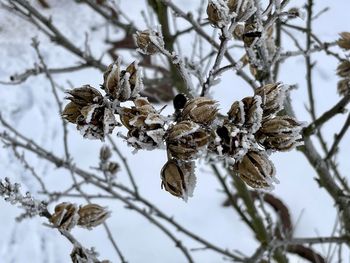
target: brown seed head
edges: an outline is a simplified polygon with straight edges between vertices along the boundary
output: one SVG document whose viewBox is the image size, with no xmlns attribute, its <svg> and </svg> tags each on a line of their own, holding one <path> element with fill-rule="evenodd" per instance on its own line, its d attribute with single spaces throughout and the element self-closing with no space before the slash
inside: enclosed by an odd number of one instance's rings
<svg viewBox="0 0 350 263">
<path fill-rule="evenodd" d="M 213 26 L 221 28 L 229 22 L 229 9 L 226 2 L 222 1 L 213 1 L 209 0 L 206 11 L 208 16 L 208 20 L 212 23 Z"/>
<path fill-rule="evenodd" d="M 178 164 L 175 160 L 169 160 L 163 167 L 161 171 L 162 187 L 167 191 L 173 195 L 179 197 L 183 197 L 185 194 L 186 190 L 186 186 L 184 178 L 184 173 Z"/>
<path fill-rule="evenodd" d="M 172 157 L 181 160 L 190 160 L 197 157 L 199 150 L 204 147 L 208 144 L 210 135 L 203 129 L 197 124 L 191 121 L 181 121 L 173 126 L 168 130 L 167 139 L 166 139 L 168 150 Z"/>
<path fill-rule="evenodd" d="M 338 81 L 337 88 L 339 94 L 343 96 L 344 96 L 350 93 L 350 78 L 344 78 L 346 79 L 341 79 L 343 80 Z"/>
<path fill-rule="evenodd" d="M 156 45 L 152 44 L 151 37 L 155 37 L 156 41 L 164 44 L 161 34 L 155 31 L 151 30 L 143 30 L 145 31 L 136 32 L 135 36 L 134 37 L 136 44 L 141 52 L 147 55 L 151 55 L 155 54 L 160 51 L 159 50 Z"/>
<path fill-rule="evenodd" d="M 53 215 L 51 216 L 50 221 L 55 227 L 68 231 L 70 231 L 77 223 L 79 218 L 78 209 L 77 205 L 65 202 L 63 202 L 55 207 L 55 211 Z"/>
<path fill-rule="evenodd" d="M 301 132 L 304 125 L 295 119 L 291 117 L 287 116 L 277 116 L 263 122 L 261 129 L 257 132 L 257 140 L 268 149 L 271 149 L 279 151 L 289 151 L 297 146 L 302 144 L 301 138 Z"/>
<path fill-rule="evenodd" d="M 339 34 L 341 35 L 340 39 L 337 42 L 338 46 L 344 49 L 349 50 L 350 50 L 350 32 L 343 32 Z"/>
<path fill-rule="evenodd" d="M 279 83 L 274 83 L 276 84 L 268 84 L 264 86 L 260 87 L 255 90 L 255 94 L 260 96 L 262 98 L 263 118 L 267 118 L 271 117 L 276 114 L 283 109 L 283 103 L 285 98 L 286 90 L 285 86 L 283 84 Z"/>
<path fill-rule="evenodd" d="M 337 68 L 337 72 L 338 76 L 345 78 L 350 78 L 350 62 L 349 60 L 345 60 L 343 61 L 339 64 Z"/>
<path fill-rule="evenodd" d="M 250 186 L 254 188 L 270 188 L 273 181 L 278 181 L 274 178 L 275 176 L 275 168 L 272 162 L 268 159 L 267 155 L 263 152 L 259 152 L 251 151 L 246 154 L 243 158 L 242 161 L 236 164 L 236 168 L 238 172 L 241 179 Z"/>
<path fill-rule="evenodd" d="M 188 101 L 185 105 L 183 110 L 181 116 L 183 120 L 190 120 L 199 124 L 208 125 L 209 125 L 213 122 L 217 115 L 218 110 L 217 107 L 217 102 L 213 100 L 203 97 L 199 97 Z"/>
<path fill-rule="evenodd" d="M 79 216 L 78 225 L 82 227 L 90 229 L 99 225 L 105 222 L 105 221 L 110 215 L 110 211 L 109 211 L 104 207 L 102 207 L 96 204 L 90 204 L 80 207 L 78 212 Z"/>
</svg>

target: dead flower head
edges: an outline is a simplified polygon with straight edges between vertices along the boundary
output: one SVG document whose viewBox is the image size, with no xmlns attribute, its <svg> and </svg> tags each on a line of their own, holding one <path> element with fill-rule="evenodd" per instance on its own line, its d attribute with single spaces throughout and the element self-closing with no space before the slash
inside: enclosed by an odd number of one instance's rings
<svg viewBox="0 0 350 263">
<path fill-rule="evenodd" d="M 64 202 L 59 204 L 55 207 L 55 211 L 53 215 L 51 216 L 50 221 L 55 227 L 68 231 L 70 231 L 73 227 L 77 225 L 79 219 L 78 208 L 76 204 L 72 204 L 67 202 Z"/>
<path fill-rule="evenodd" d="M 104 81 L 102 87 L 106 92 L 113 100 L 117 100 L 123 102 L 137 97 L 139 94 L 143 87 L 141 70 L 139 69 L 137 61 L 132 63 L 124 70 L 120 70 L 120 59 L 118 58 L 116 62 L 111 64 L 104 73 L 103 77 Z"/>
<path fill-rule="evenodd" d="M 192 99 L 187 102 L 184 107 L 182 112 L 181 117 L 184 120 L 190 120 L 196 123 L 205 125 L 209 125 L 213 122 L 216 117 L 218 110 L 216 101 L 203 97 L 197 97 L 199 98 Z"/>
<path fill-rule="evenodd" d="M 283 105 L 286 94 L 286 87 L 281 83 L 275 83 L 271 84 L 268 84 L 258 88 L 255 90 L 255 94 L 261 96 L 262 100 L 263 116 L 263 118 L 268 118 L 273 116 L 283 109 Z"/>
<path fill-rule="evenodd" d="M 350 50 L 350 32 L 344 32 L 340 33 L 340 38 L 337 42 L 338 46 L 346 50 Z"/>
<path fill-rule="evenodd" d="M 345 60 L 343 61 L 338 65 L 337 70 L 337 75 L 344 78 L 350 78 L 350 62 L 349 60 Z"/>
<path fill-rule="evenodd" d="M 183 162 L 172 159 L 168 161 L 163 167 L 161 171 L 161 176 L 162 182 L 161 186 L 172 195 L 183 198 L 186 201 L 188 197 L 193 195 L 193 191 L 196 183 L 196 179 L 194 173 L 194 162 Z"/>
<path fill-rule="evenodd" d="M 350 78 L 345 78 L 343 79 L 339 81 L 338 80 L 337 89 L 339 94 L 343 96 L 344 96 L 350 93 Z"/>
<path fill-rule="evenodd" d="M 110 216 L 110 212 L 106 208 L 96 204 L 89 204 L 79 208 L 78 215 L 79 213 L 79 219 L 77 224 L 82 227 L 90 229 L 99 225 L 105 222 L 106 219 Z"/>
<path fill-rule="evenodd" d="M 103 98 L 100 92 L 89 85 L 83 86 L 66 92 L 70 95 L 66 98 L 71 101 L 67 104 L 62 113 L 62 117 L 68 121 L 77 124 L 77 128 L 84 137 L 91 139 L 99 139 L 103 140 L 106 135 L 111 133 L 117 124 L 115 117 L 111 109 L 108 108 L 106 104 L 103 103 Z"/>
<path fill-rule="evenodd" d="M 220 28 L 224 27 L 224 26 L 230 22 L 230 11 L 226 1 L 222 0 L 209 0 L 207 7 L 207 11 L 208 19 L 212 24 L 214 26 Z"/>
<path fill-rule="evenodd" d="M 209 134 L 202 128 L 197 124 L 191 121 L 181 121 L 170 128 L 167 132 L 166 138 L 167 148 L 172 157 L 181 160 L 191 160 L 198 157 L 199 152 L 206 147 L 209 141 L 210 134 Z"/>
<path fill-rule="evenodd" d="M 120 114 L 121 121 L 125 127 L 129 130 L 127 137 L 128 143 L 137 149 L 153 149 L 159 147 L 163 145 L 163 137 L 165 133 L 164 127 L 165 121 L 163 117 L 159 113 L 148 101 L 146 98 L 140 97 L 134 100 L 135 106 L 130 108 L 122 108 Z"/>
<path fill-rule="evenodd" d="M 159 52 L 159 48 L 153 43 L 156 43 L 162 47 L 164 46 L 164 42 L 161 33 L 153 30 L 145 30 L 143 31 L 139 31 L 134 34 L 134 36 L 135 42 L 138 47 L 138 51 L 146 55 L 151 55 L 155 54 Z"/>
<path fill-rule="evenodd" d="M 263 122 L 261 129 L 257 132 L 257 139 L 266 149 L 270 149 L 280 151 L 289 151 L 297 146 L 302 144 L 302 139 L 301 132 L 304 125 L 300 122 L 293 118 L 288 116 L 277 116 Z"/>
<path fill-rule="evenodd" d="M 237 171 L 241 179 L 250 186 L 254 188 L 258 188 L 267 189 L 271 188 L 273 182 L 278 182 L 275 176 L 275 168 L 272 162 L 267 157 L 266 153 L 262 152 L 251 151 L 246 154 L 241 161 L 237 163 L 235 168 Z"/>
</svg>

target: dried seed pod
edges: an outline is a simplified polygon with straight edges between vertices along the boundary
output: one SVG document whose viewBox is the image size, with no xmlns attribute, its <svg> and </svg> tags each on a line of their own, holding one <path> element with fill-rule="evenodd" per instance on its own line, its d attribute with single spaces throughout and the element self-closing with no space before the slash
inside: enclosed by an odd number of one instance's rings
<svg viewBox="0 0 350 263">
<path fill-rule="evenodd" d="M 152 42 L 154 41 L 159 45 L 162 47 L 164 46 L 164 42 L 161 33 L 151 30 L 146 30 L 138 32 L 139 31 L 134 34 L 134 38 L 137 46 L 138 46 L 138 51 L 146 55 L 151 55 L 155 54 L 159 51 L 158 47 Z"/>
<path fill-rule="evenodd" d="M 77 205 L 66 202 L 63 202 L 55 207 L 55 211 L 53 215 L 51 216 L 50 221 L 55 227 L 68 231 L 70 231 L 73 227 L 77 225 L 79 218 L 78 209 Z"/>
<path fill-rule="evenodd" d="M 261 107 L 262 101 L 260 96 L 257 95 L 253 97 L 246 97 L 239 101 L 234 102 L 229 110 L 228 115 L 230 122 L 240 127 L 243 126 L 248 129 L 251 133 L 255 133 L 261 126 L 262 117 L 263 115 L 263 111 Z"/>
<path fill-rule="evenodd" d="M 81 114 L 77 120 L 77 128 L 85 138 L 93 139 L 97 139 L 104 140 L 105 135 L 112 133 L 113 130 L 117 124 L 115 117 L 112 111 L 104 105 L 93 104 L 89 106 L 83 107 L 81 110 Z"/>
<path fill-rule="evenodd" d="M 288 151 L 302 144 L 302 139 L 301 132 L 304 125 L 293 118 L 288 116 L 278 116 L 267 120 L 262 123 L 262 126 L 256 135 L 258 141 L 266 148 L 281 151 Z"/>
<path fill-rule="evenodd" d="M 288 18 L 291 19 L 299 17 L 299 18 L 304 19 L 305 15 L 301 10 L 300 8 L 293 7 L 289 9 L 287 13 L 288 13 Z"/>
<path fill-rule="evenodd" d="M 84 85 L 84 86 L 70 90 L 66 91 L 66 93 L 70 95 L 66 98 L 77 105 L 81 108 L 92 104 L 97 104 L 101 102 L 103 98 L 101 94 L 98 90 L 94 88 L 89 85 Z"/>
<path fill-rule="evenodd" d="M 245 26 L 242 24 L 237 24 L 237 25 L 234 30 L 233 33 L 233 37 L 238 40 L 243 40 L 243 36 L 245 29 L 244 30 Z"/>
<path fill-rule="evenodd" d="M 72 262 L 73 263 L 111 263 L 110 261 L 106 260 L 99 261 L 97 258 L 98 254 L 93 248 L 89 249 L 85 249 L 81 247 L 75 245 L 70 255 Z"/>
<path fill-rule="evenodd" d="M 275 178 L 275 168 L 272 162 L 268 159 L 267 155 L 263 152 L 259 152 L 251 151 L 246 154 L 241 161 L 236 164 L 235 168 L 238 172 L 241 179 L 250 186 L 254 188 L 272 188 L 272 182 L 279 182 Z"/>
<path fill-rule="evenodd" d="M 108 162 L 107 164 L 106 171 L 110 173 L 111 175 L 115 175 L 120 169 L 120 165 L 118 163 L 114 162 Z"/>
<path fill-rule="evenodd" d="M 337 42 L 338 46 L 346 50 L 350 50 L 350 32 L 344 32 L 340 33 L 340 38 Z"/>
<path fill-rule="evenodd" d="M 203 97 L 199 97 L 194 99 L 190 100 L 186 103 L 182 112 L 181 117 L 184 120 L 190 120 L 199 124 L 208 125 L 209 125 L 213 122 L 217 115 L 218 110 L 216 101 Z"/>
<path fill-rule="evenodd" d="M 255 90 L 255 94 L 261 96 L 262 100 L 263 116 L 263 118 L 267 118 L 271 117 L 276 114 L 283 109 L 283 105 L 286 94 L 286 87 L 281 83 L 277 83 L 273 84 L 268 84 L 264 86 L 260 87 Z"/>
<path fill-rule="evenodd" d="M 190 160 L 196 158 L 200 150 L 208 145 L 210 135 L 203 129 L 197 124 L 191 121 L 182 121 L 172 126 L 168 131 L 166 141 L 168 150 L 172 157 L 181 160 Z"/>
<path fill-rule="evenodd" d="M 349 60 L 345 60 L 343 61 L 338 65 L 337 70 L 337 75 L 344 78 L 350 78 L 350 62 Z"/>
<path fill-rule="evenodd" d="M 341 79 L 343 80 L 338 81 L 337 88 L 339 94 L 343 96 L 344 96 L 350 93 L 350 78 L 344 78 L 346 79 Z"/>
<path fill-rule="evenodd" d="M 220 0 L 212 1 L 214 0 L 209 0 L 206 11 L 208 16 L 208 20 L 213 24 L 211 25 L 221 28 L 223 27 L 230 22 L 230 11 L 228 7 L 226 2 L 224 0 Z"/>
<path fill-rule="evenodd" d="M 120 116 L 122 124 L 129 130 L 128 135 L 128 143 L 137 149 L 152 149 L 163 145 L 163 137 L 165 133 L 164 127 L 165 121 L 164 119 L 155 109 L 148 101 L 146 98 L 140 97 L 134 100 L 135 106 L 130 108 L 122 108 L 120 112 Z"/>
<path fill-rule="evenodd" d="M 116 62 L 111 64 L 104 73 L 103 78 L 104 78 L 104 82 L 102 86 L 105 90 L 107 94 L 114 100 L 116 99 L 122 102 L 138 97 L 143 86 L 141 72 L 136 61 L 132 63 L 124 70 L 120 71 L 120 58 Z"/>
<path fill-rule="evenodd" d="M 110 211 L 107 210 L 106 207 L 102 207 L 96 204 L 90 204 L 80 207 L 78 212 L 79 216 L 78 225 L 82 227 L 90 229 L 99 225 L 105 222 L 105 221 L 110 215 Z"/>
<path fill-rule="evenodd" d="M 65 107 L 62 113 L 62 117 L 68 121 L 72 123 L 76 123 L 76 122 L 78 118 L 81 114 L 79 106 L 73 102 L 69 102 Z"/>
<path fill-rule="evenodd" d="M 168 161 L 163 167 L 161 171 L 161 176 L 162 182 L 161 187 L 173 195 L 187 200 L 188 197 L 193 195 L 193 191 L 196 183 L 196 179 L 194 173 L 194 162 L 180 162 L 173 159 Z"/>
<path fill-rule="evenodd" d="M 236 15 L 236 21 L 241 20 L 244 14 L 250 9 L 254 7 L 254 3 L 253 1 L 245 0 L 228 0 L 228 2 L 227 4 L 231 13 L 235 13 Z"/>
</svg>

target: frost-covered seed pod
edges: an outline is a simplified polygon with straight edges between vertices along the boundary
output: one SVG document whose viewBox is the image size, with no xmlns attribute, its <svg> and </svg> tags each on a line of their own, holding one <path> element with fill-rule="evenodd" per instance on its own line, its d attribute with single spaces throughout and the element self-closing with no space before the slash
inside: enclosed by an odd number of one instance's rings
<svg viewBox="0 0 350 263">
<path fill-rule="evenodd" d="M 207 146 L 209 139 L 210 135 L 203 129 L 197 124 L 191 121 L 181 121 L 173 126 L 169 129 L 166 137 L 167 148 L 172 157 L 181 160 L 190 160 L 196 158 L 200 150 Z"/>
<path fill-rule="evenodd" d="M 268 149 L 280 151 L 288 151 L 302 144 L 302 137 L 301 132 L 304 125 L 293 118 L 288 116 L 276 116 L 275 118 L 269 119 L 263 122 L 261 128 L 257 134 L 257 140 Z"/>
<path fill-rule="evenodd" d="M 122 102 L 135 98 L 140 95 L 139 93 L 143 87 L 141 72 L 136 61 L 132 63 L 124 70 L 120 70 L 120 58 L 116 62 L 111 64 L 104 73 L 103 78 L 104 78 L 104 82 L 102 86 L 106 92 L 113 100 L 116 99 Z"/>
<path fill-rule="evenodd" d="M 80 207 L 78 212 L 79 216 L 78 225 L 82 227 L 90 229 L 99 225 L 105 222 L 105 221 L 110 215 L 110 211 L 107 210 L 106 207 L 101 207 L 100 205 L 96 204 L 89 204 L 84 206 Z"/>
<path fill-rule="evenodd" d="M 216 101 L 203 97 L 197 97 L 199 98 L 192 99 L 187 102 L 184 107 L 182 112 L 181 117 L 184 120 L 190 120 L 199 124 L 208 125 L 209 125 L 213 122 L 217 115 L 218 110 Z"/>
<path fill-rule="evenodd" d="M 65 107 L 62 113 L 62 117 L 66 120 L 72 123 L 76 123 L 76 122 L 78 118 L 81 114 L 79 106 L 73 102 L 69 102 Z"/>
<path fill-rule="evenodd" d="M 234 102 L 229 110 L 228 115 L 230 122 L 237 126 L 243 126 L 248 129 L 251 133 L 255 133 L 261 126 L 261 124 L 263 113 L 262 106 L 261 108 L 262 101 L 261 96 L 257 95 L 253 97 L 246 97 L 239 101 Z"/>
<path fill-rule="evenodd" d="M 208 16 L 208 20 L 215 26 L 221 28 L 223 27 L 230 22 L 230 11 L 225 0 L 209 0 L 206 11 Z"/>
<path fill-rule="evenodd" d="M 340 38 L 337 42 L 338 46 L 346 50 L 350 50 L 350 32 L 344 32 L 340 33 Z"/>
<path fill-rule="evenodd" d="M 147 55 L 152 55 L 158 53 L 159 51 L 158 47 L 152 43 L 152 41 L 156 41 L 160 46 L 164 46 L 164 42 L 161 33 L 151 30 L 146 30 L 142 31 L 139 31 L 134 34 L 134 38 L 137 46 L 138 46 L 140 52 Z"/>
<path fill-rule="evenodd" d="M 337 75 L 344 78 L 350 78 L 350 62 L 349 60 L 345 60 L 343 61 L 338 65 L 337 70 Z"/>
<path fill-rule="evenodd" d="M 163 167 L 161 171 L 162 187 L 163 188 L 170 193 L 175 196 L 183 198 L 185 201 L 189 197 L 193 195 L 193 191 L 196 183 L 196 179 L 194 173 L 194 166 L 195 166 L 194 162 L 185 162 L 177 161 L 173 159 L 168 161 Z"/>
<path fill-rule="evenodd" d="M 260 96 L 262 98 L 263 118 L 269 118 L 276 114 L 283 109 L 283 105 L 286 94 L 286 87 L 281 83 L 275 83 L 273 84 L 268 84 L 258 88 L 255 90 L 255 94 Z"/>
<path fill-rule="evenodd" d="M 78 208 L 76 204 L 72 204 L 67 202 L 62 202 L 64 203 L 59 204 L 55 207 L 55 211 L 53 215 L 51 216 L 50 221 L 55 227 L 68 231 L 70 231 L 73 227 L 77 225 L 79 219 Z"/>
<path fill-rule="evenodd" d="M 237 163 L 235 168 L 238 172 L 241 179 L 250 186 L 254 188 L 258 188 L 267 189 L 272 187 L 272 182 L 278 182 L 275 176 L 275 168 L 272 162 L 267 157 L 266 153 L 262 152 L 251 151 L 246 154 L 241 161 Z"/>
<path fill-rule="evenodd" d="M 101 94 L 98 90 L 94 88 L 89 85 L 85 85 L 79 88 L 75 88 L 71 90 L 66 91 L 66 93 L 70 95 L 66 98 L 80 107 L 88 106 L 89 105 L 93 104 L 100 103 L 103 98 Z"/>
</svg>

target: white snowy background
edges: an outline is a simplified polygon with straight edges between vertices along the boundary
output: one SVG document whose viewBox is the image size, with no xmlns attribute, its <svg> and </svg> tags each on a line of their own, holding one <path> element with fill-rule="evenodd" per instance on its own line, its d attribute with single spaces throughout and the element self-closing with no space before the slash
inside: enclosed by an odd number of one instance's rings
<svg viewBox="0 0 350 263">
<path fill-rule="evenodd" d="M 211 170 L 201 163 L 197 167 L 197 186 L 193 197 L 186 203 L 160 189 L 160 170 L 166 160 L 165 151 L 139 152 L 135 156 L 121 139 L 116 139 L 118 146 L 128 159 L 142 194 L 195 233 L 222 247 L 233 248 L 248 254 L 253 252 L 258 245 L 251 233 L 232 210 L 220 207 L 224 199 L 216 178 L 211 174 Z M 319 189 L 315 180 L 315 173 L 301 153 L 294 151 L 286 153 L 277 153 L 272 156 L 280 182 L 273 192 L 287 204 L 292 214 L 296 237 L 331 236 L 336 216 L 333 202 L 325 191 Z M 24 134 L 45 147 L 63 156 L 61 120 L 48 82 L 42 75 L 30 78 L 19 86 L 0 85 L 0 113 Z M 41 225 L 45 220 L 36 218 L 17 223 L 13 220 L 22 211 L 0 200 L 0 263 L 40 262 L 51 263 L 69 262 L 70 245 L 58 232 Z M 126 209 L 117 201 L 96 200 L 114 212 L 108 222 L 120 248 L 129 262 L 185 262 L 184 257 L 168 238 L 144 218 L 133 211 Z M 26 22 L 0 8 L 0 80 L 8 80 L 9 76 L 32 67 L 38 58 L 30 45 L 32 37 L 37 36 L 41 43 L 40 48 L 49 67 L 60 67 L 73 65 L 78 59 L 53 43 Z M 104 31 L 98 30 L 91 32 L 90 27 L 103 23 L 103 19 L 84 5 L 79 5 L 69 0 L 49 0 L 51 8 L 42 12 L 52 16 L 54 23 L 59 26 L 66 36 L 74 40 L 76 45 L 83 47 L 85 39 L 85 32 L 89 32 L 89 43 L 93 53 L 98 57 L 103 49 Z M 322 41 L 331 42 L 338 38 L 338 32 L 350 31 L 349 17 L 350 1 L 346 0 L 331 1 L 315 1 L 315 13 L 329 5 L 331 9 L 314 22 L 315 31 Z M 316 110 L 319 115 L 340 99 L 336 92 L 336 60 L 319 53 L 314 76 L 314 87 L 317 100 Z M 304 58 L 300 56 L 288 60 L 281 68 L 279 79 L 288 84 L 298 84 L 298 89 L 292 91 L 292 102 L 299 120 L 309 121 L 310 117 L 306 110 L 307 101 Z M 212 96 L 220 102 L 222 112 L 226 112 L 233 101 L 251 94 L 251 89 L 232 72 L 223 74 L 221 83 L 212 88 Z M 87 168 L 98 165 L 98 152 L 103 143 L 83 139 L 73 126 L 69 124 L 69 143 L 71 152 L 78 165 Z M 7 149 L 0 148 L 0 178 L 9 177 L 14 182 L 20 182 L 24 190 L 35 193 L 40 187 Z M 102 258 L 119 262 L 102 228 L 91 231 L 74 229 L 73 234 L 87 247 L 95 246 Z M 46 162 L 27 155 L 29 159 L 52 191 L 65 189 L 70 184 L 70 175 L 65 171 L 56 168 Z M 55 80 L 67 89 L 89 83 L 97 88 L 102 81 L 102 74 L 96 70 L 88 69 L 71 74 L 55 75 Z M 140 13 L 144 6 L 144 0 L 120 0 L 121 6 L 140 28 L 145 28 L 144 22 Z M 343 150 L 339 155 L 340 168 L 349 177 L 350 165 L 349 156 L 350 135 L 347 134 L 341 144 Z M 345 116 L 337 116 L 323 128 L 324 136 L 330 140 L 340 129 Z M 193 252 L 195 262 L 221 262 L 223 257 L 209 251 Z M 200 0 L 173 0 L 186 11 L 197 9 Z M 179 234 L 180 238 L 188 248 L 197 248 L 197 244 Z M 194 40 L 192 34 L 184 38 L 183 53 Z M 127 183 L 126 170 L 121 170 L 117 179 Z M 296 50 L 292 42 L 285 40 L 285 51 Z M 318 251 L 324 255 L 328 254 L 328 246 L 318 246 Z M 289 6 L 302 6 L 303 0 L 292 1 Z M 349 251 L 344 251 L 344 262 L 350 262 Z M 180 26 L 188 27 L 184 20 L 179 19 Z M 296 37 L 303 40 L 306 36 L 299 33 Z M 290 262 L 303 262 L 294 257 Z M 111 62 L 106 55 L 105 63 Z"/>
</svg>

